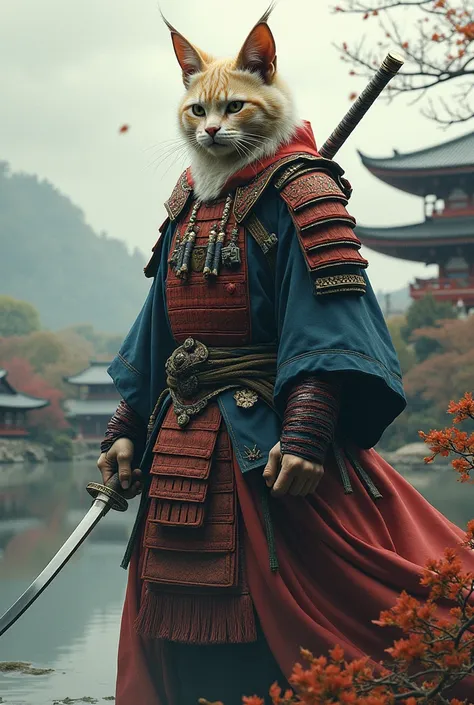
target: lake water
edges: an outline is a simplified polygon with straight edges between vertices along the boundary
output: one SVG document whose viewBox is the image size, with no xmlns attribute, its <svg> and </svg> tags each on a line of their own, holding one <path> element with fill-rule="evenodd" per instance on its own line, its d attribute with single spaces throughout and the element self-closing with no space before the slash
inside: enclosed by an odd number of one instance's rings
<svg viewBox="0 0 474 705">
<path fill-rule="evenodd" d="M 99 702 L 104 705 L 114 694 L 117 646 L 121 609 L 125 590 L 126 574 L 119 565 L 138 503 L 134 501 L 127 513 L 110 512 L 100 523 L 77 553 L 38 600 L 0 640 L 0 662 L 24 661 L 37 667 L 54 669 L 52 673 L 43 675 L 0 674 L 0 696 L 7 705 L 51 705 L 58 700 L 86 698 L 85 702 Z M 55 463 L 47 467 L 20 466 L 0 466 L 0 614 L 6 610 L 38 574 L 78 523 L 91 504 L 84 488 L 88 481 L 96 479 L 98 475 L 93 462 Z M 457 483 L 453 470 L 424 469 L 420 464 L 420 469 L 405 475 L 432 503 L 453 521 L 463 526 L 474 516 L 474 488 Z"/>
</svg>

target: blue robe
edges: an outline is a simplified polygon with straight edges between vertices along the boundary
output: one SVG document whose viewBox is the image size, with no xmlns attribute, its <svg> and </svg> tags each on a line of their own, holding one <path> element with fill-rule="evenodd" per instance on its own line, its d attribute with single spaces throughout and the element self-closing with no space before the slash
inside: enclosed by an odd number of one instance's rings
<svg viewBox="0 0 474 705">
<path fill-rule="evenodd" d="M 314 296 L 313 287 L 288 208 L 273 188 L 268 188 L 253 211 L 269 232 L 278 234 L 276 265 L 273 271 L 261 249 L 247 232 L 248 271 L 251 313 L 252 344 L 277 343 L 277 369 L 273 409 L 263 402 L 249 409 L 237 407 L 232 389 L 219 395 L 219 403 L 242 472 L 265 466 L 269 450 L 279 441 L 282 414 L 288 389 L 301 377 L 309 374 L 336 373 L 343 383 L 340 423 L 340 436 L 361 448 L 371 448 L 377 443 L 386 427 L 399 415 L 406 405 L 398 360 L 380 308 L 369 282 L 366 295 L 342 294 Z M 109 373 L 122 397 L 147 423 L 159 396 L 166 386 L 165 361 L 179 344 L 172 337 L 166 309 L 166 290 L 167 262 L 175 224 L 170 223 L 162 236 L 159 267 L 144 305 L 109 369 Z M 261 451 L 260 459 L 249 459 L 244 451 L 255 446 Z M 147 472 L 149 454 L 145 453 L 142 469 Z M 161 420 L 161 414 L 156 421 L 153 441 Z"/>
</svg>

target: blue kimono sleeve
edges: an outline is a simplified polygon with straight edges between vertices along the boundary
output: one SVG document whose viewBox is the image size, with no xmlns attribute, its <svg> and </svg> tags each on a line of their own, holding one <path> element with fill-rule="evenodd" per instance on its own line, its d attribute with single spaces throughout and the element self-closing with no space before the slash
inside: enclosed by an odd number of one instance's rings
<svg viewBox="0 0 474 705">
<path fill-rule="evenodd" d="M 285 204 L 280 201 L 278 217 L 278 248 L 276 270 L 276 312 L 279 345 L 275 394 L 275 402 L 278 413 L 283 414 L 288 392 L 298 379 L 306 375 L 334 373 L 341 379 L 343 388 L 341 406 L 340 427 L 343 437 L 363 448 L 370 448 L 377 443 L 386 427 L 401 413 L 406 404 L 398 360 L 380 308 L 368 280 L 366 294 L 362 296 L 346 293 L 317 296 L 313 294 L 313 287 L 290 215 Z"/>
<path fill-rule="evenodd" d="M 165 292 L 168 252 L 174 226 L 169 225 L 163 236 L 156 274 L 144 305 L 108 370 L 120 395 L 129 405 L 147 423 L 159 396 L 166 386 L 165 362 L 176 346 L 172 336 L 167 315 Z"/>
</svg>

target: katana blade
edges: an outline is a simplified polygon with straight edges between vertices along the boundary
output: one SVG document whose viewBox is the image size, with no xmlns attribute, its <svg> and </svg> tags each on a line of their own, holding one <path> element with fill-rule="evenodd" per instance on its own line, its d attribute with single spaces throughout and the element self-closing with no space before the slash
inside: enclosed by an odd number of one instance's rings
<svg viewBox="0 0 474 705">
<path fill-rule="evenodd" d="M 91 482 L 87 486 L 87 490 L 95 499 L 90 509 L 70 536 L 44 569 L 27 589 L 3 615 L 0 619 L 0 636 L 4 634 L 21 616 L 42 593 L 81 545 L 101 519 L 111 508 L 120 511 L 125 511 L 128 506 L 127 501 L 119 494 L 120 486 L 118 476 L 114 475 L 106 485 Z"/>
</svg>

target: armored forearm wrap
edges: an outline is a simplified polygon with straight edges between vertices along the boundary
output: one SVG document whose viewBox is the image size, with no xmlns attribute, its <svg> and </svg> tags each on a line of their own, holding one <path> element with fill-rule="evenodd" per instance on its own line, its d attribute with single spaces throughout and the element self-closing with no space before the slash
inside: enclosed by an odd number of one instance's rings
<svg viewBox="0 0 474 705">
<path fill-rule="evenodd" d="M 281 453 L 295 455 L 317 463 L 323 462 L 329 446 L 334 437 L 339 413 L 340 387 L 336 382 L 319 379 L 315 377 L 307 377 L 292 389 L 288 397 L 283 423 L 281 438 Z"/>
<path fill-rule="evenodd" d="M 119 404 L 116 411 L 108 423 L 104 438 L 100 445 L 101 452 L 107 452 L 118 438 L 128 438 L 137 445 L 142 446 L 145 440 L 146 432 L 146 428 L 142 420 L 123 399 Z"/>
</svg>

